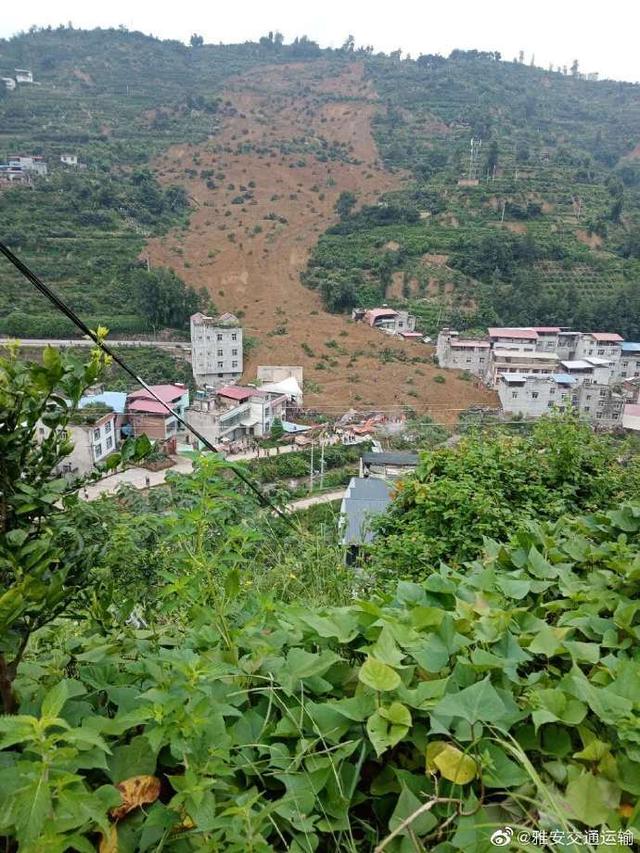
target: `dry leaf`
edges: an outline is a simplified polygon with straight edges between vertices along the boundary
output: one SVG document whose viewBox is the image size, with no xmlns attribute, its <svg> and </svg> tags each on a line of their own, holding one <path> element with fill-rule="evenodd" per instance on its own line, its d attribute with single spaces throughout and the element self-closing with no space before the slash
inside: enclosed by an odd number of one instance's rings
<svg viewBox="0 0 640 853">
<path fill-rule="evenodd" d="M 619 806 L 618 811 L 619 815 L 625 818 L 629 818 L 633 815 L 634 809 L 633 805 L 628 803 L 624 803 Z"/>
<path fill-rule="evenodd" d="M 111 825 L 107 834 L 102 834 L 99 846 L 99 853 L 118 853 L 118 837 L 116 825 Z"/>
<path fill-rule="evenodd" d="M 149 775 L 138 775 L 130 778 L 119 783 L 115 786 L 122 796 L 122 804 L 111 810 L 110 815 L 115 820 L 119 820 L 134 809 L 143 804 L 153 803 L 158 797 L 160 793 L 160 781 L 157 777 Z"/>
</svg>

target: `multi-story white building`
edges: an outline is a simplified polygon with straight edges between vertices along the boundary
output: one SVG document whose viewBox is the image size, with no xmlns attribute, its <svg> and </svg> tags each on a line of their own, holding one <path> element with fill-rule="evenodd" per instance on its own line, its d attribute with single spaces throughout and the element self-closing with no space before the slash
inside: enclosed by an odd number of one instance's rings
<svg viewBox="0 0 640 853">
<path fill-rule="evenodd" d="M 60 473 L 71 477 L 82 476 L 89 473 L 117 449 L 119 442 L 116 413 L 108 410 L 107 406 L 98 404 L 94 406 L 88 405 L 75 413 L 66 428 L 67 435 L 73 444 L 73 450 L 59 466 Z M 38 441 L 44 440 L 50 430 L 41 422 L 38 426 Z"/>
<path fill-rule="evenodd" d="M 456 331 L 443 330 L 438 336 L 436 350 L 438 361 L 441 366 L 464 370 L 483 378 L 487 370 L 491 345 L 489 341 L 461 338 Z"/>
<path fill-rule="evenodd" d="M 503 411 L 528 418 L 538 417 L 554 409 L 576 411 L 596 425 L 606 429 L 621 425 L 624 405 L 624 395 L 608 385 L 582 383 L 576 376 L 568 374 L 533 375 L 529 374 L 507 374 L 500 377 L 497 388 Z"/>
<path fill-rule="evenodd" d="M 191 316 L 192 373 L 199 387 L 209 386 L 215 388 L 238 381 L 243 371 L 243 331 L 236 316 L 226 313 L 216 318 L 207 316 L 199 312 Z"/>
<path fill-rule="evenodd" d="M 235 385 L 221 388 L 214 395 L 198 391 L 187 414 L 187 422 L 214 445 L 242 441 L 246 439 L 263 437 L 268 435 L 275 419 L 283 419 L 286 413 L 287 395 L 266 391 L 262 388 L 244 387 Z"/>
<path fill-rule="evenodd" d="M 620 358 L 616 361 L 614 371 L 616 378 L 622 380 L 636 377 L 640 377 L 640 343 L 632 342 L 622 342 L 620 349 Z"/>
</svg>

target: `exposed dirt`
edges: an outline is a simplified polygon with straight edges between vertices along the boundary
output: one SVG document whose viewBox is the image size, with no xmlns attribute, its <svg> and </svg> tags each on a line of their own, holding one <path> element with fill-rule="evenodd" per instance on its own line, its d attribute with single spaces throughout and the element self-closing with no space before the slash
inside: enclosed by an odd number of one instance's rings
<svg viewBox="0 0 640 853">
<path fill-rule="evenodd" d="M 246 334 L 259 342 L 247 360 L 244 380 L 254 379 L 256 364 L 302 364 L 310 387 L 304 403 L 338 414 L 348 408 L 389 408 L 405 404 L 448 423 L 455 420 L 459 411 L 473 404 L 496 405 L 496 395 L 448 373 L 445 385 L 432 382 L 439 370 L 431 363 L 409 363 L 413 357 L 428 358 L 430 351 L 424 344 L 404 341 L 324 311 L 318 294 L 302 286 L 299 276 L 318 237 L 337 219 L 333 208 L 341 190 L 356 192 L 359 203 L 373 203 L 381 193 L 401 186 L 406 177 L 383 170 L 369 125 L 378 99 L 357 62 L 338 72 L 325 61 L 264 67 L 231 81 L 222 98 L 227 104 L 222 129 L 205 144 L 175 146 L 153 164 L 162 183 L 184 184 L 195 205 L 188 230 L 176 229 L 164 238 L 150 240 L 146 250 L 152 263 L 172 267 L 190 286 L 208 288 L 218 311 L 231 311 L 241 315 Z M 303 137 L 318 152 L 342 144 L 343 159 L 328 159 L 324 162 L 304 147 Z"/>
<path fill-rule="evenodd" d="M 586 230 L 582 229 L 576 229 L 576 236 L 579 241 L 593 249 L 598 249 L 602 247 L 603 241 L 602 237 L 594 233 L 590 233 Z"/>
</svg>

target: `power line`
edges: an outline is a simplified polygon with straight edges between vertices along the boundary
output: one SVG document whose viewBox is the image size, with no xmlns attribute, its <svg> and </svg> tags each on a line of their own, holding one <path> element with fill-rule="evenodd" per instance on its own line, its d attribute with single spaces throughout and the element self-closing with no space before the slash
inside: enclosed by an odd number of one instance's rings
<svg viewBox="0 0 640 853">
<path fill-rule="evenodd" d="M 98 337 L 74 311 L 59 297 L 25 264 L 0 240 L 0 251 L 19 272 L 33 284 L 36 289 L 81 330 L 84 334 L 93 340 L 97 347 L 107 355 L 116 363 L 133 379 L 157 402 L 205 446 L 211 452 L 218 453 L 217 448 L 166 402 L 160 398 L 146 382 L 131 369 L 123 359 Z M 256 484 L 232 463 L 227 463 L 230 469 L 258 498 L 263 505 L 268 507 L 291 526 L 297 530 L 296 526 L 286 514 L 270 500 Z"/>
</svg>

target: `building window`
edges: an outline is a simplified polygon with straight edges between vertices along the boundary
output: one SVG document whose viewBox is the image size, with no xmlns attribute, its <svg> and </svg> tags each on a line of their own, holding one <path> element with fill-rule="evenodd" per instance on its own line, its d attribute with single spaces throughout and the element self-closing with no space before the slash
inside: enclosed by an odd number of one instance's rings
<svg viewBox="0 0 640 853">
<path fill-rule="evenodd" d="M 222 341 L 223 339 L 223 335 L 220 333 L 218 333 L 217 336 L 217 341 Z"/>
<path fill-rule="evenodd" d="M 232 341 L 237 341 L 237 333 L 232 333 L 231 337 Z"/>
<path fill-rule="evenodd" d="M 583 411 L 585 412 L 589 412 L 590 410 L 590 406 L 586 405 L 583 407 Z"/>
<path fill-rule="evenodd" d="M 605 350 L 602 348 L 601 348 L 597 350 L 598 355 L 602 356 L 603 355 L 605 354 Z"/>
<path fill-rule="evenodd" d="M 218 357 L 222 357 L 223 355 L 223 349 L 218 349 L 217 351 L 217 355 Z"/>
<path fill-rule="evenodd" d="M 94 429 L 93 434 L 94 441 L 99 441 L 100 439 L 100 430 L 101 429 L 98 428 Z"/>
<path fill-rule="evenodd" d="M 224 363 L 222 361 L 218 361 L 217 365 L 218 369 L 222 369 Z"/>
<path fill-rule="evenodd" d="M 113 438 L 109 435 L 106 439 L 106 449 L 108 450 L 112 449 L 113 445 Z"/>
<path fill-rule="evenodd" d="M 97 443 L 94 447 L 94 455 L 96 459 L 102 456 L 102 447 L 101 443 Z"/>
<path fill-rule="evenodd" d="M 602 419 L 603 415 L 603 413 L 601 412 L 597 412 L 596 415 L 597 419 Z"/>
<path fill-rule="evenodd" d="M 622 367 L 624 368 L 628 367 L 628 361 L 622 361 L 621 364 Z"/>
<path fill-rule="evenodd" d="M 235 349 L 232 349 L 232 356 L 236 356 L 238 355 L 238 351 L 237 348 L 233 348 Z"/>
<path fill-rule="evenodd" d="M 111 432 L 113 427 L 113 421 L 109 421 L 105 424 L 104 429 L 106 434 L 107 433 Z"/>
<path fill-rule="evenodd" d="M 619 418 L 619 414 L 617 413 L 612 413 L 612 419 L 615 420 Z"/>
<path fill-rule="evenodd" d="M 547 405 L 548 408 L 552 408 L 554 405 L 554 401 L 552 401 L 550 400 Z"/>
<path fill-rule="evenodd" d="M 586 400 L 588 401 L 592 399 L 592 395 L 591 394 L 587 394 L 589 395 L 586 395 Z"/>
<path fill-rule="evenodd" d="M 605 397 L 607 392 L 607 390 L 605 389 L 601 389 L 600 392 L 600 397 Z"/>
<path fill-rule="evenodd" d="M 39 427 L 39 431 L 38 429 L 39 435 L 43 436 L 45 433 L 45 428 L 43 427 Z"/>
<path fill-rule="evenodd" d="M 550 396 L 551 395 L 555 395 L 556 390 L 555 388 L 551 388 L 549 391 Z"/>
<path fill-rule="evenodd" d="M 512 398 L 514 398 L 514 399 L 518 397 L 518 391 L 512 391 Z"/>
<path fill-rule="evenodd" d="M 466 363 L 469 364 L 473 361 L 472 360 L 471 357 L 467 357 L 466 359 Z"/>
<path fill-rule="evenodd" d="M 236 361 L 232 361 L 232 368 L 237 368 L 238 366 L 238 362 Z"/>
<path fill-rule="evenodd" d="M 539 395 L 539 392 L 535 391 L 531 393 L 532 400 L 533 399 L 538 399 Z"/>
</svg>

